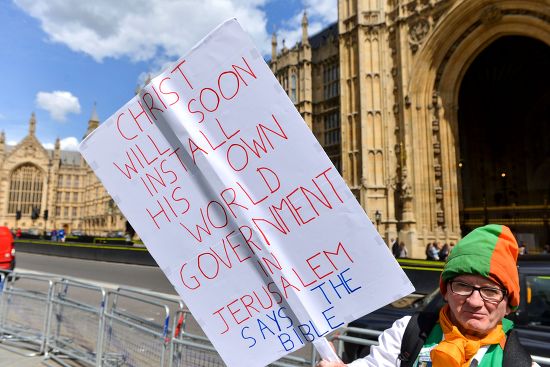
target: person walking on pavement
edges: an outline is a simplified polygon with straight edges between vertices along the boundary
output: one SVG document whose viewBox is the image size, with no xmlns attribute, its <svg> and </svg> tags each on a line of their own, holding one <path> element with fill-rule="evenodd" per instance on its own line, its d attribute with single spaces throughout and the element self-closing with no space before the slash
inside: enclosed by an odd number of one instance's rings
<svg viewBox="0 0 550 367">
<path fill-rule="evenodd" d="M 404 242 L 402 240 L 399 244 L 398 251 L 398 258 L 407 258 L 408 256 L 408 252 Z"/>
<path fill-rule="evenodd" d="M 440 251 L 439 252 L 439 260 L 442 261 L 446 261 L 450 251 L 450 248 L 448 244 L 446 243 L 444 243 L 444 244 Z"/>
<path fill-rule="evenodd" d="M 405 366 L 422 367 L 426 366 L 441 367 L 509 367 L 538 366 L 519 343 L 517 336 L 513 330 L 513 322 L 503 317 L 518 307 L 520 300 L 519 276 L 517 268 L 518 246 L 516 240 L 508 227 L 494 224 L 475 229 L 456 244 L 451 252 L 440 277 L 440 291 L 447 303 L 435 315 L 432 326 L 425 332 L 419 334 L 420 320 L 426 320 L 425 313 L 419 313 L 399 319 L 379 336 L 379 345 L 371 347 L 370 354 L 347 365 L 351 367 L 382 367 Z M 318 363 L 317 367 L 346 367 L 342 362 L 329 362 L 324 360 Z M 416 346 L 404 353 L 403 346 L 408 344 Z"/>
<path fill-rule="evenodd" d="M 399 244 L 397 239 L 393 239 L 393 237 L 390 241 L 391 250 L 393 255 L 397 258 L 399 254 Z"/>
<path fill-rule="evenodd" d="M 434 243 L 428 243 L 427 247 L 426 248 L 426 252 L 427 260 L 439 260 L 439 251 L 437 247 L 437 245 L 434 241 Z"/>
<path fill-rule="evenodd" d="M 65 242 L 65 231 L 62 227 L 58 232 L 57 237 L 59 242 Z"/>
</svg>

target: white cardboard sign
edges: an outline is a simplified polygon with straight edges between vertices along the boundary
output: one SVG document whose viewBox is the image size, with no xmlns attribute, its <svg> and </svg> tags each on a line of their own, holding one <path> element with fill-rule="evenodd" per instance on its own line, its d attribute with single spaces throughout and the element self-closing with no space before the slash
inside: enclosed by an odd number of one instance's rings
<svg viewBox="0 0 550 367">
<path fill-rule="evenodd" d="M 186 304 L 228 366 L 264 366 L 351 321 L 413 291 L 412 286 L 354 197 L 253 44 L 236 20 L 228 20 L 208 35 L 184 57 L 175 63 L 85 139 L 79 148 L 82 154 L 142 239 L 148 249 Z"/>
</svg>

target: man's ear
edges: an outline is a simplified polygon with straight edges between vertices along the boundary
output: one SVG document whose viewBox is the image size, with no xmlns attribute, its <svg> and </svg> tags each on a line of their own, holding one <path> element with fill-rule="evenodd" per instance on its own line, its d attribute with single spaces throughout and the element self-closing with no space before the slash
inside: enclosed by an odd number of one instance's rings
<svg viewBox="0 0 550 367">
<path fill-rule="evenodd" d="M 506 309 L 506 315 L 510 315 L 508 314 L 512 313 L 512 310 L 508 303 L 507 302 Z"/>
</svg>

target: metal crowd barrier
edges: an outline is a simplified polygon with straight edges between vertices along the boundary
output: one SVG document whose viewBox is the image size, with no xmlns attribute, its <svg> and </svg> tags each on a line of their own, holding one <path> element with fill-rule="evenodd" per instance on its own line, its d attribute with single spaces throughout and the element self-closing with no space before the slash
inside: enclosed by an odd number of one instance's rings
<svg viewBox="0 0 550 367">
<path fill-rule="evenodd" d="M 187 332 L 187 325 L 192 319 L 191 313 L 187 310 L 182 309 L 176 315 L 173 321 L 173 337 L 171 341 L 172 347 L 172 352 L 169 367 L 185 367 L 190 366 L 213 367 L 224 367 L 225 365 L 219 355 L 206 337 L 201 335 L 194 334 Z"/>
<path fill-rule="evenodd" d="M 188 323 L 195 322 L 191 314 L 188 310 L 183 309 L 178 312 L 173 321 L 172 356 L 169 367 L 186 367 L 190 366 L 211 367 L 224 367 L 225 365 L 223 361 L 207 337 L 191 333 L 187 331 Z M 275 367 L 312 367 L 316 365 L 316 354 L 313 348 L 310 359 L 289 355 L 269 365 Z"/>
<path fill-rule="evenodd" d="M 46 335 L 49 325 L 49 312 L 51 305 L 50 299 L 54 282 L 52 278 L 21 273 L 7 273 L 3 282 L 2 295 L 0 305 L 0 325 L 1 341 L 20 342 L 30 343 L 36 347 L 38 354 L 44 354 L 46 351 Z"/>
<path fill-rule="evenodd" d="M 169 318 L 170 311 L 167 305 L 160 302 L 141 297 L 137 292 L 126 292 L 118 290 L 108 290 L 107 295 L 108 302 L 104 314 L 103 365 L 116 367 L 123 366 L 142 367 L 157 366 L 162 367 L 167 366 L 169 346 L 170 345 Z M 135 308 L 147 306 L 149 313 L 145 315 L 136 313 Z"/>
<path fill-rule="evenodd" d="M 45 356 L 53 359 L 64 365 L 62 360 L 67 357 L 92 366 L 101 367 L 103 318 L 103 313 L 106 300 L 106 292 L 103 288 L 68 279 L 62 279 L 54 282 L 54 286 L 51 298 L 51 304 L 49 317 L 50 321 L 48 332 L 46 336 L 46 349 Z"/>
<path fill-rule="evenodd" d="M 43 355 L 45 360 L 50 359 L 67 366 L 112 367 L 225 367 L 223 361 L 183 303 L 177 296 L 166 296 L 134 288 L 121 288 L 110 290 L 77 280 L 52 276 L 0 271 L 0 342 L 24 342 L 26 347 L 30 344 L 36 347 L 36 355 Z M 276 367 L 300 367 L 315 366 L 316 356 L 312 347 L 311 359 L 291 355 L 270 365 Z"/>
</svg>

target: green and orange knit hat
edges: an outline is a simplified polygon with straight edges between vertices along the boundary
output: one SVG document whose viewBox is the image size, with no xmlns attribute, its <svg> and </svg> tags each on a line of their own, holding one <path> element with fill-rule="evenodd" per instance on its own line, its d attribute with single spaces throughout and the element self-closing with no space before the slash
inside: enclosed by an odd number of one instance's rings
<svg viewBox="0 0 550 367">
<path fill-rule="evenodd" d="M 440 291 L 445 295 L 447 282 L 457 276 L 464 274 L 471 274 L 480 275 L 500 284 L 507 290 L 509 306 L 514 310 L 518 307 L 520 299 L 520 293 L 519 278 L 517 268 L 518 245 L 512 233 L 507 226 L 491 224 L 475 229 L 457 243 L 452 250 L 442 272 L 440 280 Z"/>
</svg>

